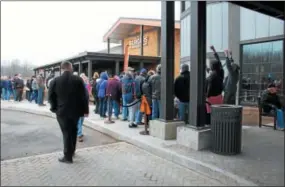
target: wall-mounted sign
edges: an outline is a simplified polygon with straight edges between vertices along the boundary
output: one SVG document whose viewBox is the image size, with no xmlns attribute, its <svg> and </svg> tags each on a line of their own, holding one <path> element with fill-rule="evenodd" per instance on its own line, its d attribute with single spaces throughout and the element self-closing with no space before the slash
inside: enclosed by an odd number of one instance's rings
<svg viewBox="0 0 285 187">
<path fill-rule="evenodd" d="M 138 37 L 137 37 L 134 39 L 129 41 L 129 47 L 132 49 L 136 48 L 140 48 L 141 42 L 139 35 Z M 148 44 L 148 36 L 144 36 L 143 41 L 143 46 L 147 46 Z"/>
</svg>

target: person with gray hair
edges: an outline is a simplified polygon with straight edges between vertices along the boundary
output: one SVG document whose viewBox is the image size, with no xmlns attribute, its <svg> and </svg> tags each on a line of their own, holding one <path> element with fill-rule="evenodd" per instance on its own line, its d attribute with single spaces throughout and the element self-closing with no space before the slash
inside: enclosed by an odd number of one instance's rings
<svg viewBox="0 0 285 187">
<path fill-rule="evenodd" d="M 152 120 L 156 119 L 160 117 L 161 105 L 161 70 L 161 64 L 158 64 L 156 68 L 156 73 L 149 78 L 148 82 L 150 83 L 152 90 Z"/>
<path fill-rule="evenodd" d="M 82 79 L 78 76 L 72 74 L 73 69 L 71 62 L 66 61 L 61 64 L 61 68 L 63 72 L 61 76 L 57 77 L 50 83 L 50 87 L 48 93 L 48 98 L 50 105 L 50 110 L 55 114 L 63 135 L 64 149 L 64 156 L 58 160 L 64 163 L 72 163 L 76 148 L 76 144 L 78 128 L 77 124 L 80 118 L 84 116 L 87 117 L 89 113 L 89 106 L 88 97 L 84 83 Z"/>
<path fill-rule="evenodd" d="M 179 100 L 178 107 L 178 114 L 179 118 L 181 121 L 185 121 L 186 120 L 189 113 L 189 109 L 190 91 L 190 76 L 189 65 L 187 64 L 183 64 L 181 67 L 181 72 L 179 76 L 175 79 L 174 86 L 174 94 L 178 99 Z"/>
</svg>

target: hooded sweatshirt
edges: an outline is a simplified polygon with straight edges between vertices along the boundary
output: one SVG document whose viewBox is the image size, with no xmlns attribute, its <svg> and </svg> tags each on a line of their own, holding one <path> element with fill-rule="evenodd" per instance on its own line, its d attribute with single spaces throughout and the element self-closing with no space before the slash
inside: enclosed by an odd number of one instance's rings
<svg viewBox="0 0 285 187">
<path fill-rule="evenodd" d="M 115 78 L 109 78 L 109 80 L 107 82 L 106 95 L 111 97 L 111 99 L 118 101 L 120 101 L 121 95 L 121 84 L 119 80 Z"/>
<path fill-rule="evenodd" d="M 98 96 L 98 98 L 104 98 L 106 95 L 106 89 L 107 85 L 108 75 L 106 72 L 102 72 L 100 75 L 100 80 L 97 84 Z"/>
</svg>

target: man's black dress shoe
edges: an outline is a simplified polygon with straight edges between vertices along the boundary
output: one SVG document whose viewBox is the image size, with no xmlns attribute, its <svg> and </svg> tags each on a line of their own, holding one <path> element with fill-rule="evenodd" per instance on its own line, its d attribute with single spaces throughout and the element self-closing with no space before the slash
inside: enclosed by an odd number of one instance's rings
<svg viewBox="0 0 285 187">
<path fill-rule="evenodd" d="M 64 163 L 68 163 L 69 164 L 73 163 L 73 160 L 72 159 L 68 159 L 65 157 L 61 157 L 63 158 L 59 158 L 58 161 Z"/>
</svg>

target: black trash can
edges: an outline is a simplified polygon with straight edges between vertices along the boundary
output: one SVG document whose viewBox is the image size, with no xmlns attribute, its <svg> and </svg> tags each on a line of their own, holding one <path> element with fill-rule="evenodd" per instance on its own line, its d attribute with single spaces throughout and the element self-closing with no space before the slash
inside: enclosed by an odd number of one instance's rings
<svg viewBox="0 0 285 187">
<path fill-rule="evenodd" d="M 242 106 L 230 105 L 211 105 L 211 124 L 212 142 L 212 146 L 211 148 L 213 153 L 224 155 L 235 155 L 241 153 L 241 149 L 242 127 Z"/>
</svg>

